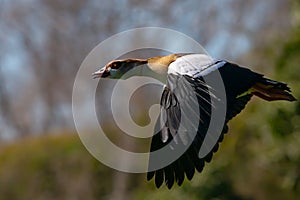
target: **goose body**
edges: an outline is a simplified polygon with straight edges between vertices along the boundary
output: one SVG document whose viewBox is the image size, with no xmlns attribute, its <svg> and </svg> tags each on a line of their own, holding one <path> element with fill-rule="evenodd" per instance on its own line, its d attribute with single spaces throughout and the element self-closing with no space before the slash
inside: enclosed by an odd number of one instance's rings
<svg viewBox="0 0 300 200">
<path fill-rule="evenodd" d="M 125 75 L 125 79 L 134 76 L 149 76 L 154 74 L 165 78 L 165 85 L 161 98 L 161 111 L 156 126 L 155 134 L 152 139 L 150 152 L 153 152 L 169 145 L 171 150 L 175 150 L 181 146 L 190 144 L 179 158 L 166 166 L 160 169 L 148 172 L 147 177 L 148 181 L 155 177 L 155 183 L 158 188 L 165 182 L 169 189 L 176 183 L 180 186 L 183 182 L 185 177 L 190 180 L 193 178 L 195 171 L 202 172 L 205 162 L 210 162 L 214 153 L 218 150 L 219 144 L 223 139 L 224 134 L 228 132 L 227 122 L 242 111 L 252 96 L 256 96 L 268 101 L 280 100 L 295 101 L 288 86 L 284 83 L 268 79 L 262 75 L 224 60 L 220 60 L 214 59 L 207 55 L 201 54 L 185 54 L 183 53 L 145 59 L 134 59 L 116 60 L 109 63 L 103 68 L 93 74 L 95 78 L 107 78 L 118 79 Z M 226 112 L 223 127 L 220 131 L 219 137 L 213 147 L 207 155 L 203 157 L 199 157 L 199 151 L 207 134 L 208 126 L 210 122 L 212 108 L 214 99 L 219 99 L 211 91 L 217 92 L 218 88 L 213 88 L 205 82 L 205 78 L 209 77 L 212 73 L 219 73 L 222 79 L 217 81 L 223 81 L 226 94 Z M 149 167 L 155 160 L 150 153 Z M 197 134 L 191 136 L 192 131 Z M 173 139 L 176 142 L 170 145 Z"/>
</svg>

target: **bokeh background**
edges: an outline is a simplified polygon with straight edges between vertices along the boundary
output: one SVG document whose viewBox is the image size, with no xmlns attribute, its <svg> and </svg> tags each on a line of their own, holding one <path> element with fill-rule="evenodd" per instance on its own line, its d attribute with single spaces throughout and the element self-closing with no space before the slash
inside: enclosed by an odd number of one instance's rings
<svg viewBox="0 0 300 200">
<path fill-rule="evenodd" d="M 184 1 L 160 0 L 145 1 L 125 0 L 98 1 L 94 0 L 0 0 L 0 164 L 0 199 L 145 199 L 246 199 L 297 199 L 300 195 L 300 102 L 267 102 L 254 98 L 240 115 L 230 122 L 230 130 L 211 163 L 207 165 L 201 174 L 197 173 L 191 182 L 185 181 L 182 187 L 156 189 L 153 182 L 146 182 L 146 174 L 127 174 L 115 171 L 103 165 L 89 154 L 80 141 L 76 133 L 72 115 L 72 89 L 77 70 L 85 57 L 97 44 L 114 34 L 133 28 L 148 26 L 157 26 L 173 29 L 186 34 L 202 44 L 213 57 L 226 59 L 248 67 L 269 77 L 289 84 L 296 98 L 300 99 L 300 0 L 226 0 L 222 1 L 188 0 Z M 121 136 L 114 139 L 116 143 L 131 145 Z M 111 135 L 118 135 L 118 129 L 111 125 L 109 130 Z M 109 87 L 103 87 L 101 94 L 105 94 Z"/>
</svg>

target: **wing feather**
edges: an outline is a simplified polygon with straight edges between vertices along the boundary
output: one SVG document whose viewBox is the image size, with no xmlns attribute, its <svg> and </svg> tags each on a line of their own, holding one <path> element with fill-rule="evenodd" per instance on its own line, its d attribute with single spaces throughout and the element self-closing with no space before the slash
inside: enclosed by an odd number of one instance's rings
<svg viewBox="0 0 300 200">
<path fill-rule="evenodd" d="M 251 94 L 239 96 L 251 88 L 257 79 L 261 78 L 261 75 L 231 63 L 223 61 L 217 61 L 201 68 L 189 67 L 191 71 L 185 70 L 183 75 L 176 73 L 176 66 L 172 65 L 172 73 L 168 75 L 167 83 L 161 98 L 161 113 L 157 121 L 158 133 L 153 136 L 150 151 L 152 152 L 169 145 L 171 150 L 175 150 L 182 145 L 190 144 L 183 153 L 182 155 L 167 166 L 157 170 L 148 172 L 147 179 L 150 180 L 154 177 L 156 186 L 160 187 L 165 180 L 167 188 L 171 188 L 175 182 L 179 185 L 183 183 L 185 175 L 190 180 L 194 177 L 195 169 L 199 172 L 202 171 L 206 162 L 210 162 L 215 152 L 219 149 L 219 143 L 224 139 L 224 134 L 228 132 L 227 122 L 243 110 L 245 106 L 252 96 Z M 198 154 L 208 130 L 212 109 L 212 99 L 219 99 L 213 92 L 218 90 L 206 84 L 202 76 L 205 76 L 215 70 L 219 70 L 225 87 L 227 103 L 226 117 L 221 134 L 213 148 L 204 158 L 199 158 Z M 149 165 L 156 160 L 150 154 Z M 176 142 L 171 147 L 171 141 L 176 138 Z M 195 131 L 197 135 L 190 134 Z M 184 70 L 182 67 L 180 70 Z"/>
</svg>

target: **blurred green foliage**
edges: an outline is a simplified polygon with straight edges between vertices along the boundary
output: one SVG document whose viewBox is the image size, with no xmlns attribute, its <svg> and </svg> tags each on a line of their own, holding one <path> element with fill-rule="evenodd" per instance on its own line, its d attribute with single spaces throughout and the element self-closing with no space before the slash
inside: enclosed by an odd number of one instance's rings
<svg viewBox="0 0 300 200">
<path fill-rule="evenodd" d="M 0 199 L 86 199 L 94 199 L 100 192 L 102 195 L 109 194 L 111 183 L 111 170 L 108 170 L 93 159 L 90 155 L 84 148 L 79 139 L 74 134 L 70 135 L 50 136 L 45 136 L 38 138 L 29 139 L 17 142 L 13 144 L 2 147 L 0 153 Z"/>
</svg>

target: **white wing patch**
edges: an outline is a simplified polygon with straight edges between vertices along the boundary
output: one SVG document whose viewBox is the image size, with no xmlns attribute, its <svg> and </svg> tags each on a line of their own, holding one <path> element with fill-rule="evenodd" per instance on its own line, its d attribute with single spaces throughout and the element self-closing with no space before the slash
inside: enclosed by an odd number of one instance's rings
<svg viewBox="0 0 300 200">
<path fill-rule="evenodd" d="M 176 59 L 176 61 L 172 62 L 169 67 L 168 72 L 168 74 L 174 74 L 187 75 L 195 78 L 207 75 L 208 74 L 224 65 L 226 63 L 225 61 L 215 60 L 209 56 L 204 54 L 189 54 Z"/>
</svg>

